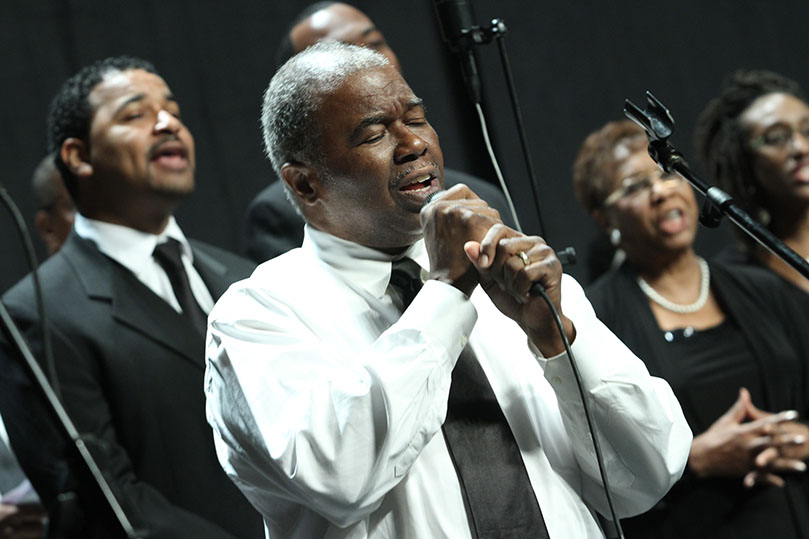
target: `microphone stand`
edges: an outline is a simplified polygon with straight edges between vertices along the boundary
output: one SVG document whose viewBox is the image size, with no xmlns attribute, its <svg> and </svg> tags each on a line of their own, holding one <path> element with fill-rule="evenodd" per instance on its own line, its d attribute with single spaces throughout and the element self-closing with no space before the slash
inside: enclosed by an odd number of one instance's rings
<svg viewBox="0 0 809 539">
<path fill-rule="evenodd" d="M 103 497 L 109 506 L 122 531 L 127 539 L 144 539 L 149 535 L 142 530 L 135 530 L 130 521 L 84 441 L 56 395 L 51 385 L 3 303 L 0 300 L 0 325 L 21 358 L 29 376 L 33 380 L 53 412 L 62 431 L 71 441 L 82 462 L 94 480 Z M 48 537 L 70 537 L 74 530 L 63 530 L 49 531 Z M 75 515 L 60 515 L 68 528 L 75 525 Z"/>
<path fill-rule="evenodd" d="M 731 196 L 717 187 L 709 186 L 691 171 L 680 152 L 675 149 L 668 141 L 674 129 L 674 120 L 670 112 L 660 101 L 647 91 L 647 108 L 643 110 L 627 99 L 624 110 L 625 115 L 644 129 L 649 140 L 649 153 L 652 158 L 667 173 L 677 173 L 687 180 L 695 189 L 706 197 L 701 211 L 700 222 L 704 227 L 717 228 L 723 216 L 727 216 L 739 228 L 809 280 L 809 263 L 738 206 Z"/>
<path fill-rule="evenodd" d="M 543 222 L 539 200 L 539 189 L 534 167 L 530 154 L 519 103 L 513 80 L 511 68 L 504 41 L 508 29 L 502 19 L 493 19 L 487 29 L 477 25 L 465 26 L 460 29 L 458 35 L 445 35 L 442 26 L 442 34 L 451 51 L 460 55 L 468 92 L 477 112 L 487 150 L 502 189 L 509 205 L 517 230 L 523 232 L 509 191 L 492 148 L 483 111 L 479 77 L 474 57 L 474 46 L 487 44 L 496 39 L 510 99 L 528 175 L 533 199 L 541 235 L 547 239 L 545 227 Z M 472 16 L 470 4 L 468 10 L 460 24 L 467 24 Z M 441 21 L 441 13 L 446 2 L 436 2 L 436 10 Z"/>
<path fill-rule="evenodd" d="M 446 35 L 442 26 L 442 35 L 451 51 L 462 56 L 466 54 L 469 57 L 461 59 L 468 92 L 477 112 L 484 140 L 489 156 L 512 215 L 517 231 L 523 232 L 511 195 L 500 168 L 492 147 L 482 107 L 482 100 L 477 69 L 473 55 L 475 46 L 489 43 L 496 39 L 521 146 L 529 178 L 529 183 L 540 229 L 540 235 L 548 240 L 541 212 L 538 181 L 529 149 L 520 107 L 514 83 L 509 59 L 505 46 L 504 38 L 507 32 L 507 27 L 502 19 L 494 18 L 487 29 L 476 25 L 462 28 L 457 35 Z M 557 257 L 563 265 L 576 264 L 576 253 L 574 247 L 567 247 L 556 252 Z M 435 6 L 440 22 L 442 19 L 442 2 L 436 2 Z M 470 4 L 468 17 L 472 17 Z M 463 17 L 462 23 L 469 22 Z"/>
<path fill-rule="evenodd" d="M 514 217 L 517 229 L 522 232 L 511 198 L 491 146 L 481 105 L 480 86 L 473 54 L 474 45 L 489 43 L 496 38 L 504 71 L 524 157 L 529 176 L 533 198 L 542 235 L 547 238 L 542 220 L 538 192 L 538 184 L 528 146 L 517 95 L 514 86 L 510 65 L 503 38 L 507 30 L 504 22 L 500 19 L 492 19 L 489 29 L 467 24 L 471 18 L 471 4 L 465 11 L 466 1 L 442 1 L 436 0 L 434 5 L 440 21 L 452 10 L 447 9 L 447 4 L 456 4 L 451 8 L 459 10 L 447 16 L 450 21 L 449 28 L 460 26 L 458 35 L 446 35 L 442 23 L 442 34 L 450 49 L 461 55 L 461 61 L 469 93 L 477 111 L 486 145 L 495 170 Z M 593 448 L 615 532 L 620 539 L 624 537 L 623 531 L 614 506 L 611 490 L 602 454 L 599 438 L 583 387 L 583 383 L 559 314 L 540 283 L 535 283 L 531 288 L 531 294 L 541 296 L 546 302 L 553 315 L 561 337 L 565 345 L 565 350 L 580 394 L 584 415 L 592 438 Z M 563 265 L 572 264 L 576 261 L 575 249 L 568 247 L 556 252 L 557 257 Z"/>
<path fill-rule="evenodd" d="M 529 177 L 529 183 L 536 209 L 541 235 L 546 238 L 546 231 L 540 209 L 539 185 L 529 149 L 520 106 L 513 79 L 510 62 L 505 45 L 504 38 L 507 32 L 507 28 L 503 20 L 495 18 L 491 20 L 490 27 L 483 33 L 490 40 L 495 38 L 498 48 L 514 116 L 518 131 L 521 148 Z"/>
<path fill-rule="evenodd" d="M 83 470 L 89 473 L 95 486 L 106 502 L 117 525 L 115 530 L 128 539 L 147 539 L 149 534 L 146 530 L 135 529 L 87 446 L 90 441 L 82 438 L 61 402 L 50 343 L 50 338 L 37 270 L 36 258 L 27 228 L 18 208 L 4 187 L 0 184 L 0 199 L 8 208 L 20 234 L 31 265 L 33 282 L 43 335 L 43 346 L 46 364 L 53 383 L 47 377 L 2 301 L 0 299 L 0 328 L 6 336 L 11 348 L 17 351 L 25 370 L 34 386 L 38 388 L 49 409 L 53 414 L 62 435 L 66 436 L 84 466 Z M 59 494 L 56 508 L 51 508 L 47 535 L 48 539 L 70 539 L 78 532 L 80 511 L 78 507 L 75 493 L 69 492 Z"/>
</svg>

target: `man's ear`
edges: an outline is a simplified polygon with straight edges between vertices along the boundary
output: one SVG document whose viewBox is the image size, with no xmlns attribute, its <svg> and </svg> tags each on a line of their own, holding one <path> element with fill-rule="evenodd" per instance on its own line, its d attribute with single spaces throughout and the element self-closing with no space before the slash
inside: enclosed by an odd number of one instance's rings
<svg viewBox="0 0 809 539">
<path fill-rule="evenodd" d="M 85 141 L 71 136 L 64 141 L 60 150 L 60 157 L 70 171 L 78 178 L 86 178 L 92 176 L 93 172 L 93 168 L 89 161 L 89 154 Z"/>
<path fill-rule="evenodd" d="M 283 180 L 303 205 L 310 206 L 315 204 L 321 198 L 321 185 L 320 178 L 316 170 L 307 165 L 293 162 L 288 162 L 281 166 L 281 176 Z"/>
<path fill-rule="evenodd" d="M 58 249 L 57 245 L 58 245 L 51 217 L 46 210 L 38 210 L 35 215 L 34 221 L 36 229 L 42 242 L 45 246 L 49 254 L 53 254 Z"/>
</svg>

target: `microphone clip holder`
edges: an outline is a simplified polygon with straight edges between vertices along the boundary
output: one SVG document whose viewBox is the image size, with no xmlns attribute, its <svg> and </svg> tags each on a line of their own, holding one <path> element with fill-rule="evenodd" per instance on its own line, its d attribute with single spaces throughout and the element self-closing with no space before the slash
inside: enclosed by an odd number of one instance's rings
<svg viewBox="0 0 809 539">
<path fill-rule="evenodd" d="M 674 173 L 676 164 L 685 164 L 682 154 L 673 147 L 668 141 L 674 129 L 674 120 L 669 110 L 651 93 L 647 91 L 647 109 L 641 109 L 630 100 L 626 100 L 624 112 L 627 117 L 643 128 L 649 140 L 649 146 L 648 150 L 653 160 L 665 171 L 669 173 Z"/>
<path fill-rule="evenodd" d="M 627 99 L 625 102 L 624 113 L 628 118 L 643 128 L 649 141 L 648 151 L 653 160 L 667 173 L 676 173 L 683 177 L 699 192 L 705 197 L 699 221 L 704 227 L 717 228 L 725 215 L 738 227 L 806 278 L 809 279 L 809 263 L 738 206 L 731 196 L 719 188 L 708 185 L 692 172 L 680 152 L 667 141 L 674 129 L 674 119 L 667 107 L 651 93 L 646 91 L 647 107 L 642 109 Z"/>
<path fill-rule="evenodd" d="M 490 27 L 486 28 L 476 25 L 462 29 L 457 37 L 457 43 L 453 41 L 447 41 L 451 51 L 456 53 L 471 49 L 478 45 L 489 44 L 496 38 L 501 38 L 506 35 L 508 31 L 504 21 L 495 17 L 490 23 Z"/>
</svg>

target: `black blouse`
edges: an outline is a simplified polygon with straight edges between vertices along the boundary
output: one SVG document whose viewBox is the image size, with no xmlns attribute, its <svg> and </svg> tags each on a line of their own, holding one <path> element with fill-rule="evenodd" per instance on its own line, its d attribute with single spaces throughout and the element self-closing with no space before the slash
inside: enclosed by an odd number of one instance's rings
<svg viewBox="0 0 809 539">
<path fill-rule="evenodd" d="M 600 279 L 586 291 L 599 318 L 643 360 L 652 375 L 666 379 L 671 385 L 695 436 L 703 432 L 736 401 L 740 385 L 749 388 L 754 404 L 764 410 L 774 412 L 795 408 L 805 420 L 809 411 L 806 380 L 809 351 L 809 315 L 781 280 L 760 269 L 711 265 L 711 287 L 726 315 L 724 323 L 704 331 L 661 331 L 646 298 L 636 283 L 636 276 L 626 263 L 620 268 Z M 643 515 L 622 521 L 627 538 L 785 538 L 809 538 L 809 481 L 806 474 L 789 475 L 785 489 L 767 486 L 744 489 L 741 478 L 715 478 L 700 480 L 686 472 L 683 478 L 659 504 Z"/>
</svg>

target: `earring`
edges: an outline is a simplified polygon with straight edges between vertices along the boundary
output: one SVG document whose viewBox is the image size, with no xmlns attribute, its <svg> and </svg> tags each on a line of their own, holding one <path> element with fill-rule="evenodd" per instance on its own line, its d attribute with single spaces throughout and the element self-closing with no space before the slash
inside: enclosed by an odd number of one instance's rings
<svg viewBox="0 0 809 539">
<path fill-rule="evenodd" d="M 621 239 L 621 234 L 620 230 L 616 228 L 612 228 L 609 232 L 609 240 L 611 244 L 615 247 L 619 246 Z"/>
<path fill-rule="evenodd" d="M 760 223 L 766 227 L 770 224 L 771 220 L 771 216 L 768 210 L 764 208 L 760 208 L 757 212 L 757 216 Z"/>
</svg>

